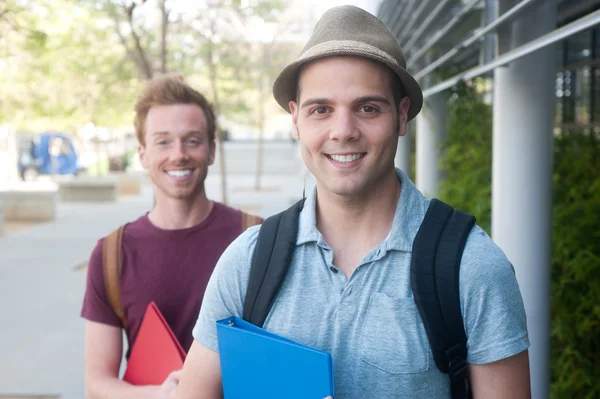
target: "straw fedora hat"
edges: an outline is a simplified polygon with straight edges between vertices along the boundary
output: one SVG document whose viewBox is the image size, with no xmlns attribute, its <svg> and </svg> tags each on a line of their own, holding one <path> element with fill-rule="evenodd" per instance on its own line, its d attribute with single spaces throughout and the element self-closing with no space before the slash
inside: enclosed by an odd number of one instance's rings
<svg viewBox="0 0 600 399">
<path fill-rule="evenodd" d="M 423 95 L 420 87 L 416 81 L 406 70 L 406 61 L 402 50 L 396 38 L 386 25 L 373 15 L 362 9 L 354 6 L 347 5 L 332 8 L 325 12 L 316 25 L 313 34 L 302 51 L 298 59 L 283 69 L 275 81 L 273 87 L 274 98 L 282 108 L 289 112 L 289 102 L 295 100 L 298 75 L 301 66 L 311 61 L 330 56 L 358 56 L 368 58 L 382 63 L 390 68 L 399 78 L 403 86 L 404 94 L 410 98 L 411 104 L 408 113 L 408 120 L 413 119 L 421 110 L 423 102 Z"/>
</svg>

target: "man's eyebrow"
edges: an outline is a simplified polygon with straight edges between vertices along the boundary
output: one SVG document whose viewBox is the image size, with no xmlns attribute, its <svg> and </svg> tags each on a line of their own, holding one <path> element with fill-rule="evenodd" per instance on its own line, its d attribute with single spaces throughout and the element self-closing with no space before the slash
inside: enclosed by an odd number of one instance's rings
<svg viewBox="0 0 600 399">
<path fill-rule="evenodd" d="M 184 135 L 188 136 L 195 135 L 202 135 L 203 132 L 200 130 L 190 130 Z"/>
<path fill-rule="evenodd" d="M 202 135 L 202 131 L 200 130 L 190 130 L 185 133 L 185 136 L 198 135 Z M 167 136 L 171 134 L 167 131 L 158 131 L 153 133 L 152 132 L 152 136 Z"/>
<path fill-rule="evenodd" d="M 301 108 L 304 108 L 311 105 L 331 105 L 332 101 L 328 99 L 324 98 L 314 98 L 312 99 L 308 99 L 304 102 L 302 103 Z"/>
<path fill-rule="evenodd" d="M 363 96 L 358 98 L 353 101 L 354 104 L 359 104 L 369 102 L 378 102 L 390 105 L 390 103 L 388 99 L 382 96 L 374 95 L 370 95 L 368 96 Z"/>
<path fill-rule="evenodd" d="M 377 102 L 386 104 L 390 106 L 390 101 L 386 98 L 382 96 L 374 95 L 367 95 L 369 96 L 364 96 L 356 98 L 353 102 L 353 104 L 359 104 L 369 102 Z M 313 99 L 308 99 L 302 103 L 301 108 L 304 108 L 308 106 L 315 105 L 330 105 L 333 103 L 331 100 L 324 98 L 315 98 Z"/>
</svg>

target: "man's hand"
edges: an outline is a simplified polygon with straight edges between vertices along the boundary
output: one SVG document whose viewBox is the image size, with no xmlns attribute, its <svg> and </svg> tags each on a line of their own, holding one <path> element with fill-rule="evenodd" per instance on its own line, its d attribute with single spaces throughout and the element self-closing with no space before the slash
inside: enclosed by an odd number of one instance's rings
<svg viewBox="0 0 600 399">
<path fill-rule="evenodd" d="M 178 370 L 169 374 L 165 380 L 160 386 L 157 393 L 157 399 L 174 399 L 179 383 L 180 378 L 183 370 Z"/>
</svg>

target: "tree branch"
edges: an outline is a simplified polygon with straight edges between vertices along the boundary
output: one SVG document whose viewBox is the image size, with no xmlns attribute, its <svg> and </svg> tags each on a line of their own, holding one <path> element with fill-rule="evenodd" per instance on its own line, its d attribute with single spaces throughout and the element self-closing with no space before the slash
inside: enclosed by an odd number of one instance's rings
<svg viewBox="0 0 600 399">
<path fill-rule="evenodd" d="M 120 19 L 117 13 L 111 8 L 109 12 L 113 20 L 115 25 L 115 29 L 120 41 L 124 48 L 126 52 L 128 58 L 133 62 L 134 62 L 139 72 L 143 72 L 143 66 L 135 52 L 131 49 L 126 39 L 121 30 L 120 25 Z"/>
<path fill-rule="evenodd" d="M 161 64 L 160 69 L 162 73 L 167 73 L 167 36 L 169 21 L 169 12 L 166 7 L 166 0 L 159 0 L 159 6 L 162 18 L 161 31 L 161 43 L 160 52 L 161 50 L 160 59 Z"/>
<path fill-rule="evenodd" d="M 133 22 L 133 11 L 137 5 L 133 1 L 129 7 L 123 5 L 123 8 L 126 14 L 128 23 L 131 31 L 131 35 L 134 41 L 135 48 L 138 56 L 139 61 L 139 65 L 142 73 L 146 79 L 151 79 L 153 76 L 153 71 L 151 65 L 143 48 L 141 44 L 141 40 L 136 31 Z"/>
</svg>

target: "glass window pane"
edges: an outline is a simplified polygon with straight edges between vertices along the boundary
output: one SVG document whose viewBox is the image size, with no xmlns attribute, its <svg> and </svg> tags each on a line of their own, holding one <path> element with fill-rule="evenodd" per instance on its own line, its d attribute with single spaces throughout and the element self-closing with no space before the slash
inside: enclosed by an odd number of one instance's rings
<svg viewBox="0 0 600 399">
<path fill-rule="evenodd" d="M 557 97 L 556 103 L 555 122 L 556 125 L 559 125 L 563 123 L 563 108 L 562 99 L 558 99 Z"/>
<path fill-rule="evenodd" d="M 591 58 L 592 42 L 591 30 L 588 30 L 575 35 L 570 38 L 566 39 L 566 64 L 568 65 L 576 63 Z"/>
<path fill-rule="evenodd" d="M 556 108 L 555 117 L 555 123 L 558 125 L 563 123 L 563 102 L 564 92 L 563 88 L 564 82 L 564 74 L 562 71 L 557 73 L 555 83 Z"/>
<path fill-rule="evenodd" d="M 596 28 L 595 30 L 594 28 L 595 42 L 595 49 L 594 58 L 596 59 L 600 58 L 600 28 Z"/>
<path fill-rule="evenodd" d="M 556 43 L 555 48 L 556 63 L 556 67 L 559 71 L 560 70 L 564 67 L 564 53 L 565 43 L 566 42 L 563 41 Z"/>
<path fill-rule="evenodd" d="M 594 106 L 592 113 L 593 121 L 600 122 L 600 68 L 594 68 L 593 72 L 594 76 L 594 81 L 592 89 L 593 102 Z"/>
<path fill-rule="evenodd" d="M 564 71 L 563 90 L 563 122 L 566 123 L 573 122 L 575 118 L 575 97 L 573 87 L 574 89 L 574 81 L 575 75 L 570 71 Z"/>
<path fill-rule="evenodd" d="M 581 124 L 588 124 L 591 120 L 590 116 L 591 110 L 591 67 L 584 67 L 576 70 L 575 89 L 575 101 L 576 123 Z"/>
</svg>

